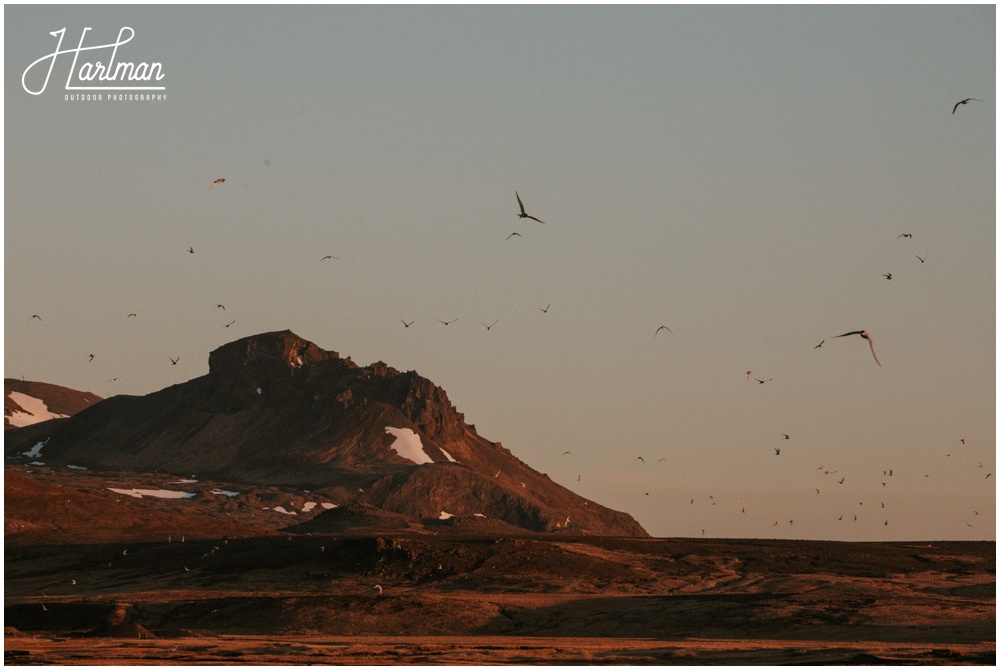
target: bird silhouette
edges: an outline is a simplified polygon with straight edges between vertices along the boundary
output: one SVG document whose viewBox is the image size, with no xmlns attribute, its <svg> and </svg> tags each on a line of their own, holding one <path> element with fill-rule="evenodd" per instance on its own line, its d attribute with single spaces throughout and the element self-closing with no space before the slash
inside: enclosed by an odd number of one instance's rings
<svg viewBox="0 0 1000 670">
<path fill-rule="evenodd" d="M 216 308 L 220 308 L 224 310 L 224 312 L 226 308 L 225 307 L 223 304 L 218 304 L 217 303 Z"/>
<path fill-rule="evenodd" d="M 750 370 L 746 371 L 747 383 L 750 380 L 752 372 L 753 371 Z"/>
<path fill-rule="evenodd" d="M 926 253 L 924 257 L 920 257 L 919 255 L 915 255 L 921 263 L 924 263 L 927 256 L 927 254 Z"/>
<path fill-rule="evenodd" d="M 639 456 L 634 460 L 639 460 L 643 462 L 643 463 L 645 462 L 643 457 Z"/>
<path fill-rule="evenodd" d="M 323 257 L 317 262 L 322 262 L 323 260 L 332 259 L 339 259 L 339 257 L 336 257 L 331 255 L 327 255 Z"/>
<path fill-rule="evenodd" d="M 95 359 L 95 355 L 93 354 L 89 354 L 88 362 L 90 362 L 94 360 Z"/>
<path fill-rule="evenodd" d="M 912 234 L 911 234 L 904 233 L 897 236 L 897 239 L 904 238 L 911 238 L 912 240 Z"/>
<path fill-rule="evenodd" d="M 220 178 L 213 181 L 213 182 L 208 188 L 209 190 L 213 188 L 214 186 L 225 182 L 225 178 Z"/>
<path fill-rule="evenodd" d="M 567 450 L 567 451 L 562 452 L 562 455 L 567 455 L 572 453 L 572 452 Z"/>
<path fill-rule="evenodd" d="M 227 324 L 224 324 L 224 327 L 228 328 L 235 323 L 235 318 L 234 320 Z"/>
<path fill-rule="evenodd" d="M 868 340 L 873 356 L 877 364 L 881 366 L 874 351 L 873 342 L 870 337 L 866 330 L 860 330 L 858 331 L 852 331 L 833 337 L 837 338 L 856 334 L 867 340 Z"/>
<path fill-rule="evenodd" d="M 970 101 L 981 101 L 983 100 L 972 98 L 967 98 L 958 102 L 954 105 L 952 114 L 954 115 L 958 107 L 961 105 L 967 104 Z"/>
<path fill-rule="evenodd" d="M 190 245 L 187 251 L 192 254 L 194 253 L 193 247 L 191 246 Z"/>
<path fill-rule="evenodd" d="M 524 238 L 523 237 L 520 233 L 516 232 L 512 232 L 505 240 L 506 241 L 510 239 L 515 236 Z"/>
<path fill-rule="evenodd" d="M 887 280 L 891 280 L 892 278 L 892 273 L 886 273 L 881 276 L 885 277 Z"/>
<path fill-rule="evenodd" d="M 30 318 L 29 316 L 29 321 L 33 319 L 36 319 L 41 320 L 41 318 L 39 315 L 35 314 L 33 314 Z"/>
<path fill-rule="evenodd" d="M 846 478 L 846 477 L 838 481 L 839 484 L 843 484 Z"/>
<path fill-rule="evenodd" d="M 543 313 L 547 313 L 551 305 L 551 303 L 550 303 L 543 309 L 544 308 L 539 308 Z"/>
<path fill-rule="evenodd" d="M 448 325 L 458 320 L 457 318 L 449 321 L 443 321 L 439 319 L 435 319 L 437 320 L 441 323 L 447 326 Z"/>
<path fill-rule="evenodd" d="M 788 434 L 782 434 L 784 439 L 788 440 L 789 438 L 790 440 L 790 435 Z"/>
<path fill-rule="evenodd" d="M 488 325 L 480 321 L 478 322 L 482 325 L 489 331 L 498 321 L 499 320 L 495 320 L 493 323 Z"/>
<path fill-rule="evenodd" d="M 759 383 L 759 384 L 763 384 L 770 381 L 773 381 L 773 378 L 770 378 L 766 380 L 763 380 L 756 378 L 753 379 Z"/>
<path fill-rule="evenodd" d="M 412 321 L 408 323 L 401 319 L 401 321 L 406 328 L 410 327 L 414 322 L 415 321 Z"/>
<path fill-rule="evenodd" d="M 781 449 L 779 448 L 774 448 L 775 454 L 776 456 L 780 456 L 781 452 Z"/>
<path fill-rule="evenodd" d="M 519 218 L 529 218 L 537 221 L 544 224 L 544 222 L 537 218 L 533 216 L 526 213 L 524 206 L 517 192 L 515 192 L 518 202 L 520 210 Z"/>
<path fill-rule="evenodd" d="M 172 365 L 176 365 L 177 364 L 179 360 L 179 356 L 176 358 L 172 358 L 168 357 L 172 364 Z"/>
<path fill-rule="evenodd" d="M 134 311 L 128 314 L 126 318 L 137 317 L 138 310 L 134 310 Z"/>
<path fill-rule="evenodd" d="M 825 341 L 825 339 L 818 343 L 820 344 L 814 346 L 814 350 L 816 348 L 820 348 L 823 344 Z"/>
<path fill-rule="evenodd" d="M 660 331 L 661 330 L 666 330 L 672 334 L 672 331 L 665 325 L 660 325 L 662 326 L 658 327 L 654 333 L 654 338 Z"/>
</svg>

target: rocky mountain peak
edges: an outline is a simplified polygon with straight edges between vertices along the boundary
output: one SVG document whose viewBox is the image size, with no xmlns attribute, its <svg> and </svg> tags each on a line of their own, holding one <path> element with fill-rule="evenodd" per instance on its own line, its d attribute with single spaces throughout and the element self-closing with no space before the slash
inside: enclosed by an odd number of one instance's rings
<svg viewBox="0 0 1000 670">
<path fill-rule="evenodd" d="M 209 368 L 211 376 L 244 376 L 244 371 L 262 372 L 293 369 L 333 360 L 340 360 L 338 353 L 327 351 L 287 330 L 254 335 L 223 345 L 209 354 Z"/>
</svg>

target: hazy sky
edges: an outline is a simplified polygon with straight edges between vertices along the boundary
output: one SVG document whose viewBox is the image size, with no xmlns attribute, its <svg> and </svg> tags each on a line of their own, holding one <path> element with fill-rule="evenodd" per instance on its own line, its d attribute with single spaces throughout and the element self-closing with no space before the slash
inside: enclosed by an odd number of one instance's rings
<svg viewBox="0 0 1000 670">
<path fill-rule="evenodd" d="M 653 535 L 841 539 L 995 539 L 996 411 L 996 6 L 437 6 L 285 7 L 5 6 L 5 374 L 109 395 L 145 394 L 207 373 L 208 351 L 240 337 L 285 328 L 363 365 L 380 360 L 438 383 L 481 434 L 579 494 L 631 514 Z M 113 43 L 125 25 L 135 30 L 114 61 L 162 65 L 164 87 L 165 101 L 66 100 L 73 53 L 57 56 L 45 91 L 31 96 L 21 84 L 27 66 L 57 49 L 51 32 L 66 28 L 62 49 L 75 49 L 86 26 L 85 46 Z M 861 328 L 870 332 L 881 368 L 860 336 L 831 338 Z M 49 61 L 29 71 L 27 87 L 39 91 Z M 517 218 L 516 189 L 529 212 L 546 223 Z M 80 63 L 108 59 L 106 49 L 81 52 Z"/>
</svg>

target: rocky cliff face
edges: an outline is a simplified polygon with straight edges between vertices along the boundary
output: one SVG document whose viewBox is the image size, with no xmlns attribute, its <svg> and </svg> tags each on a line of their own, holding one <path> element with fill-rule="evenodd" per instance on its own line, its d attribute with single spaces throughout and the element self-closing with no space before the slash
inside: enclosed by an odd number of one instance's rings
<svg viewBox="0 0 1000 670">
<path fill-rule="evenodd" d="M 227 481 L 342 491 L 360 504 L 423 519 L 491 518 L 528 530 L 642 536 L 646 533 L 632 518 L 583 499 L 527 466 L 501 446 L 478 435 L 451 403 L 445 391 L 414 372 L 400 372 L 381 362 L 362 367 L 285 330 L 245 338 L 225 345 L 209 354 L 209 374 L 142 397 L 115 396 L 67 420 L 11 432 L 4 449 L 14 454 L 44 438 L 46 462 L 55 459 L 99 469 L 171 472 Z"/>
</svg>

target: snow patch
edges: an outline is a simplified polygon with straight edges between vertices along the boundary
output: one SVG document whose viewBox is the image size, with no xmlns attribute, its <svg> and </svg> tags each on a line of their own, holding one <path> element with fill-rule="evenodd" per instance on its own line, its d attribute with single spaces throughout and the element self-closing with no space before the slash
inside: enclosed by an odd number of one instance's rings
<svg viewBox="0 0 1000 670">
<path fill-rule="evenodd" d="M 196 479 L 181 479 L 176 482 L 172 482 L 175 483 L 185 484 L 190 483 L 196 483 L 199 481 Z"/>
<path fill-rule="evenodd" d="M 70 469 L 79 470 L 87 470 L 88 468 L 82 466 L 70 465 L 65 466 Z"/>
<path fill-rule="evenodd" d="M 308 512 L 310 511 L 317 506 L 317 502 L 307 502 L 303 504 L 302 509 L 303 512 Z"/>
<path fill-rule="evenodd" d="M 485 515 L 481 513 L 474 513 L 473 517 L 474 516 L 479 517 L 486 518 L 486 515 Z"/>
<path fill-rule="evenodd" d="M 271 509 L 284 514 L 291 515 L 297 515 L 297 512 L 293 511 L 288 511 L 282 506 L 277 506 Z"/>
<path fill-rule="evenodd" d="M 440 450 L 450 462 L 454 463 L 458 463 L 458 461 L 450 455 L 447 451 L 442 448 L 439 448 Z"/>
<path fill-rule="evenodd" d="M 193 497 L 197 494 L 189 492 L 160 489 L 155 490 L 147 489 L 118 489 L 109 487 L 108 490 L 121 494 L 128 495 L 135 498 L 152 497 L 174 499 L 184 499 Z"/>
<path fill-rule="evenodd" d="M 332 509 L 338 507 L 338 505 L 331 503 L 325 502 L 320 504 L 325 509 Z"/>
<path fill-rule="evenodd" d="M 386 427 L 385 432 L 395 436 L 395 440 L 390 446 L 401 456 L 417 464 L 433 463 L 433 459 L 428 456 L 424 450 L 419 436 L 413 430 L 406 428 L 398 428 Z"/>
<path fill-rule="evenodd" d="M 29 464 L 29 465 L 36 466 L 44 466 L 45 464 L 44 462 L 38 461 L 34 461 L 30 463 Z"/>
<path fill-rule="evenodd" d="M 455 515 L 445 512 L 447 511 L 442 511 L 439 517 L 437 517 L 441 520 L 446 520 L 453 517 Z"/>
<path fill-rule="evenodd" d="M 214 488 L 209 491 L 214 494 L 223 495 L 231 497 L 239 496 L 238 492 L 224 490 L 216 488 Z"/>
<path fill-rule="evenodd" d="M 41 449 L 46 445 L 50 438 L 47 438 L 45 441 L 36 443 L 30 451 L 23 452 L 23 456 L 24 455 L 30 458 L 38 458 L 41 454 Z"/>
<path fill-rule="evenodd" d="M 11 391 L 7 396 L 24 410 L 24 412 L 13 410 L 10 415 L 6 417 L 10 425 L 17 427 L 21 427 L 56 418 L 65 418 L 70 415 L 54 413 L 50 411 L 44 401 L 22 393 Z"/>
</svg>

